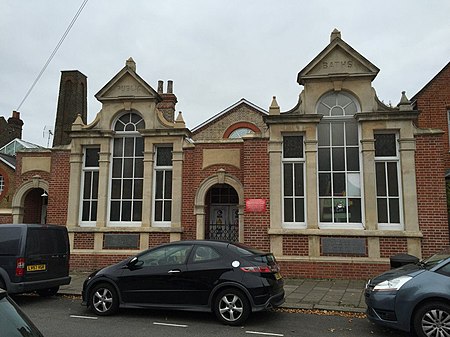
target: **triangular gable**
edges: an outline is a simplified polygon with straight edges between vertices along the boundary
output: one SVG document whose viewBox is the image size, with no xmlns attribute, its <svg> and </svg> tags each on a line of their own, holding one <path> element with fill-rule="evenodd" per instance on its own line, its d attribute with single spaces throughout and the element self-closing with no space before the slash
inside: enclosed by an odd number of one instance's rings
<svg viewBox="0 0 450 337">
<path fill-rule="evenodd" d="M 345 42 L 340 37 L 340 32 L 336 30 L 332 33 L 330 44 L 320 53 L 304 68 L 299 72 L 297 80 L 299 84 L 303 85 L 308 79 L 318 79 L 343 76 L 350 77 L 368 77 L 372 80 L 374 79 L 379 71 L 379 69 Z"/>
<path fill-rule="evenodd" d="M 443 74 L 447 71 L 450 71 L 450 62 L 445 66 L 421 89 L 411 98 L 411 102 L 415 102 L 424 91 L 435 81 Z"/>
<path fill-rule="evenodd" d="M 114 100 L 131 98 L 136 99 L 156 99 L 159 103 L 162 99 L 159 94 L 135 72 L 135 68 L 129 65 L 130 60 L 134 63 L 133 59 L 127 60 L 127 65 L 106 84 L 95 96 L 100 102 L 110 100 Z"/>
<path fill-rule="evenodd" d="M 243 97 L 242 99 L 210 118 L 201 124 L 192 129 L 192 133 L 195 133 L 218 120 L 232 111 L 242 105 L 246 105 L 250 108 L 258 112 L 263 115 L 268 115 L 268 112 L 245 99 Z"/>
</svg>

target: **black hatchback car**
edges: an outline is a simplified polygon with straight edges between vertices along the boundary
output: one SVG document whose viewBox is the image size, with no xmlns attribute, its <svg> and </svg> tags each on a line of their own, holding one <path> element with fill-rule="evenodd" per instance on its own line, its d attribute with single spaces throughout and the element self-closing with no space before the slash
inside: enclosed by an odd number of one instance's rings
<svg viewBox="0 0 450 337">
<path fill-rule="evenodd" d="M 177 241 L 148 250 L 114 265 L 102 269 L 93 273 L 85 280 L 82 293 L 83 303 L 89 307 L 98 315 L 109 315 L 115 313 L 119 307 L 136 308 L 155 308 L 213 312 L 221 322 L 230 325 L 240 325 L 247 319 L 250 313 L 281 305 L 284 301 L 283 281 L 279 267 L 272 253 L 267 253 L 234 243 L 215 241 Z"/>
</svg>

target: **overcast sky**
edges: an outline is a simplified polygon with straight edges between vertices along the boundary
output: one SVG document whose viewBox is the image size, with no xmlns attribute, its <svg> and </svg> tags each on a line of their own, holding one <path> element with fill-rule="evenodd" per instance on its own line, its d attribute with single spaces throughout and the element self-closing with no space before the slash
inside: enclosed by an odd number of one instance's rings
<svg viewBox="0 0 450 337">
<path fill-rule="evenodd" d="M 19 109 L 24 126 L 22 139 L 41 145 L 47 146 L 49 128 L 53 131 L 61 70 L 79 70 L 88 77 L 88 123 L 92 121 L 101 107 L 94 95 L 118 72 L 124 67 L 126 59 L 132 56 L 137 65 L 137 73 L 156 90 L 158 80 L 174 80 L 174 92 L 178 98 L 177 110 L 182 112 L 187 126 L 191 129 L 243 98 L 267 110 L 275 94 L 282 111 L 290 110 L 296 103 L 302 87 L 296 83 L 297 73 L 307 65 L 329 42 L 331 32 L 335 28 L 341 31 L 342 39 L 379 68 L 380 72 L 373 84 L 380 99 L 387 103 L 398 104 L 403 89 L 411 98 L 448 63 L 450 58 L 450 1 L 444 0 L 365 1 L 237 0 L 135 0 L 131 1 L 107 0 L 89 0 L 75 24 L 34 89 Z M 0 115 L 8 119 L 18 107 L 80 7 L 82 0 L 0 0 Z"/>
</svg>

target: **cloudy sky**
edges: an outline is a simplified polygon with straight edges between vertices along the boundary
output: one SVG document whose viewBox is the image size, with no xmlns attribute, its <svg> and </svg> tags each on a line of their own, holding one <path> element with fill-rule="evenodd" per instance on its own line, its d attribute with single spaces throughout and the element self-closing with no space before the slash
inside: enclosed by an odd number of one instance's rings
<svg viewBox="0 0 450 337">
<path fill-rule="evenodd" d="M 130 1 L 108 0 L 89 0 L 81 14 L 33 90 L 19 109 L 24 122 L 23 139 L 46 147 L 48 140 L 48 129 L 53 130 L 61 70 L 79 70 L 88 77 L 88 123 L 93 120 L 101 106 L 94 96 L 125 64 L 126 58 L 133 57 L 137 65 L 137 73 L 156 90 L 158 80 L 174 80 L 174 92 L 178 98 L 177 110 L 182 111 L 187 125 L 191 129 L 243 98 L 267 110 L 273 96 L 275 94 L 283 112 L 294 106 L 302 88 L 296 82 L 296 76 L 329 42 L 330 34 L 334 28 L 340 30 L 344 40 L 381 70 L 373 84 L 380 99 L 387 103 L 398 104 L 402 90 L 406 90 L 408 97 L 412 97 L 450 61 L 450 1 L 438 0 L 316 1 L 296 0 L 137 0 Z M 83 0 L 0 0 L 0 115 L 7 119 L 20 104 L 82 4 Z"/>
</svg>

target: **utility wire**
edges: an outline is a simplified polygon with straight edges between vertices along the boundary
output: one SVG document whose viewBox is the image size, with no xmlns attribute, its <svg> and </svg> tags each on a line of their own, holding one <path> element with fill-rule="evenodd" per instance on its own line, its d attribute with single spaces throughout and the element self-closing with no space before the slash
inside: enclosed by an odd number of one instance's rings
<svg viewBox="0 0 450 337">
<path fill-rule="evenodd" d="M 59 41 L 57 45 L 53 51 L 38 75 L 31 86 L 27 92 L 25 96 L 15 111 L 19 111 L 22 105 L 28 97 L 43 74 L 51 61 L 57 52 L 59 48 L 62 44 L 69 32 L 81 13 L 88 1 L 89 0 L 84 0 L 77 12 Z"/>
</svg>

